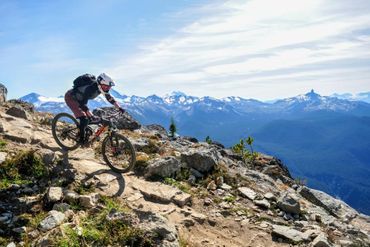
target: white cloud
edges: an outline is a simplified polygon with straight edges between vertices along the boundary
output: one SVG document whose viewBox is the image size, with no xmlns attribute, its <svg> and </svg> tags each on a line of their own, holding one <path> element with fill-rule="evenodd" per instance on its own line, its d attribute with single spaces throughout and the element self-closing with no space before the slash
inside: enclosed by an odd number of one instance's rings
<svg viewBox="0 0 370 247">
<path fill-rule="evenodd" d="M 363 1 L 353 1 L 346 3 L 333 0 L 253 0 L 249 1 L 228 1 L 199 7 L 205 14 L 198 19 L 181 28 L 177 33 L 163 39 L 159 42 L 141 47 L 141 52 L 117 62 L 116 67 L 108 69 L 114 76 L 125 82 L 126 86 L 121 87 L 137 94 L 163 93 L 180 89 L 192 94 L 223 97 L 230 95 L 263 98 L 286 93 L 286 91 L 302 91 L 315 85 L 315 89 L 326 91 L 330 88 L 333 92 L 345 89 L 351 91 L 369 90 L 370 86 L 369 73 L 361 68 L 370 63 L 370 15 L 370 3 Z M 348 69 L 343 68 L 343 61 L 354 62 Z M 335 87 L 334 81 L 341 80 L 341 86 Z M 233 87 L 238 86 L 237 90 Z"/>
</svg>

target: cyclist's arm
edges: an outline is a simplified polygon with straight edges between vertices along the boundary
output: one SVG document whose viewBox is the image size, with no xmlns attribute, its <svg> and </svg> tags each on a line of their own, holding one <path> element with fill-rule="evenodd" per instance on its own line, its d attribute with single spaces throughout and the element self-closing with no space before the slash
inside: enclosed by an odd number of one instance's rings
<svg viewBox="0 0 370 247">
<path fill-rule="evenodd" d="M 108 93 L 106 93 L 105 96 L 108 102 L 115 106 L 117 109 L 121 108 L 118 102 Z"/>
</svg>

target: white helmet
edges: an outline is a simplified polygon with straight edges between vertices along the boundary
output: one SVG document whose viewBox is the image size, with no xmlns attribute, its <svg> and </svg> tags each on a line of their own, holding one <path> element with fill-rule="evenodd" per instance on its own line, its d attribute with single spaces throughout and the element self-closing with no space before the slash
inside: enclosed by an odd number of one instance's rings
<svg viewBox="0 0 370 247">
<path fill-rule="evenodd" d="M 97 78 L 97 80 L 100 85 L 115 86 L 115 84 L 112 78 L 106 74 L 104 73 L 100 74 Z"/>
</svg>

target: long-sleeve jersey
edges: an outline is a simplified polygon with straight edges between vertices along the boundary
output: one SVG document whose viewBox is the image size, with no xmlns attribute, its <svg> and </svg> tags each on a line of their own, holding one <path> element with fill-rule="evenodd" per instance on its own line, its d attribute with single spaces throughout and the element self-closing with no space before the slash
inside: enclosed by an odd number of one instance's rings
<svg viewBox="0 0 370 247">
<path fill-rule="evenodd" d="M 76 100 L 79 104 L 81 109 L 84 111 L 90 110 L 87 106 L 88 100 L 94 99 L 101 94 L 97 83 L 93 83 L 93 84 L 85 86 L 80 87 L 73 90 L 73 95 Z M 113 106 L 116 102 L 116 101 L 109 93 L 105 93 L 104 95 L 108 102 L 112 104 Z"/>
</svg>

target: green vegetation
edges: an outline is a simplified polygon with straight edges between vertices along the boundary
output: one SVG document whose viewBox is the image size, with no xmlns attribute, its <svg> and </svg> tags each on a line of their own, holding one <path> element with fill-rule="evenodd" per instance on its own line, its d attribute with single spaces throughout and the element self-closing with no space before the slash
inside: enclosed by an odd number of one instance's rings
<svg viewBox="0 0 370 247">
<path fill-rule="evenodd" d="M 296 184 L 302 186 L 308 185 L 307 184 L 307 180 L 308 179 L 304 178 L 297 177 L 294 179 Z"/>
<path fill-rule="evenodd" d="M 236 197 L 233 195 L 228 195 L 230 196 L 225 196 L 223 199 L 223 201 L 227 202 L 232 203 L 236 201 Z"/>
<path fill-rule="evenodd" d="M 158 153 L 159 152 L 159 148 L 157 143 L 158 142 L 153 139 L 149 139 L 148 144 L 148 145 L 143 147 L 141 151 L 148 154 Z"/>
<path fill-rule="evenodd" d="M 209 144 L 212 144 L 212 138 L 211 140 L 210 136 L 208 136 L 205 138 L 205 142 Z"/>
<path fill-rule="evenodd" d="M 80 218 L 79 224 L 75 227 L 67 226 L 63 227 L 64 234 L 56 239 L 56 246 L 64 247 L 96 246 L 141 246 L 155 246 L 154 239 L 156 235 L 147 233 L 140 229 L 126 224 L 121 220 L 109 220 L 107 216 L 110 212 L 115 211 L 124 214 L 129 214 L 129 209 L 121 205 L 119 201 L 108 197 L 102 197 L 100 201 L 105 207 L 101 212 L 91 212 L 87 215 Z"/>
<path fill-rule="evenodd" d="M 81 195 L 87 194 L 91 193 L 95 191 L 95 185 L 92 183 L 79 183 L 74 189 L 75 192 Z"/>
<path fill-rule="evenodd" d="M 249 161 L 253 163 L 258 154 L 257 152 L 254 152 L 253 145 L 254 140 L 252 137 L 248 136 L 248 138 L 244 140 L 245 139 L 241 139 L 239 143 L 235 144 L 232 148 L 235 153 L 240 154 L 243 158 L 244 161 Z"/>
<path fill-rule="evenodd" d="M 15 157 L 8 159 L 0 165 L 0 189 L 6 188 L 11 184 L 26 184 L 31 183 L 31 181 L 40 179 L 48 175 L 48 171 L 41 159 L 35 152 L 36 151 L 30 150 L 32 151 L 25 151 L 18 153 Z"/>
<path fill-rule="evenodd" d="M 4 151 L 7 144 L 8 143 L 4 140 L 0 139 L 0 151 Z"/>
<path fill-rule="evenodd" d="M 172 178 L 168 178 L 168 177 L 164 179 L 164 183 L 172 186 L 176 187 L 182 191 L 186 193 L 191 193 L 191 186 L 186 182 L 184 182 L 178 181 Z"/>
<path fill-rule="evenodd" d="M 175 123 L 173 117 L 171 117 L 171 122 L 169 127 L 170 135 L 171 137 L 175 137 L 175 134 L 177 130 L 176 124 Z"/>
</svg>

